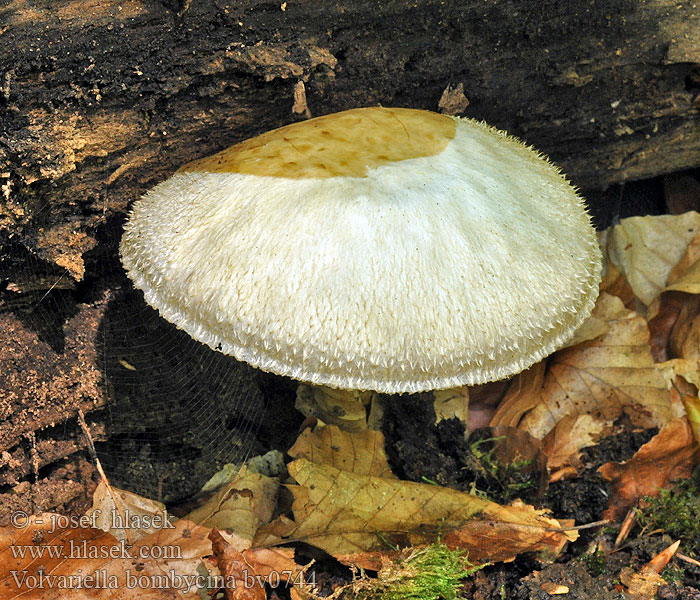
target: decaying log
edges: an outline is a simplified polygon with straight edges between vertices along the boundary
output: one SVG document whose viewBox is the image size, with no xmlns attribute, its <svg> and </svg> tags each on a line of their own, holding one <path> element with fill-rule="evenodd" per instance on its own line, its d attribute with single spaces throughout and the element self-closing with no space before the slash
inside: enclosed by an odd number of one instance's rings
<svg viewBox="0 0 700 600">
<path fill-rule="evenodd" d="M 182 2 L 79 0 L 47 3 L 30 0 L 15 0 L 0 10 L 0 106 L 3 112 L 0 154 L 3 200 L 0 210 L 1 241 L 19 237 L 25 246 L 79 280 L 85 272 L 81 255 L 95 246 L 94 229 L 110 215 L 123 213 L 130 201 L 181 164 L 259 132 L 304 117 L 291 111 L 303 81 L 307 105 L 313 115 L 377 103 L 435 109 L 446 87 L 462 84 L 469 105 L 465 112 L 521 136 L 552 156 L 584 190 L 700 165 L 700 9 L 695 2 L 613 0 L 590 3 L 521 0 L 477 2 L 338 0 L 323 2 L 289 2 L 202 0 Z"/>
</svg>

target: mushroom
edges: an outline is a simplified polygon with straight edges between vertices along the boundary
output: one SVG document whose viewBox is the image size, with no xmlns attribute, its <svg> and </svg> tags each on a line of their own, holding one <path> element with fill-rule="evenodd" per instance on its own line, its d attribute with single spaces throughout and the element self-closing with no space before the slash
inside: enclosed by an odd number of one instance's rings
<svg viewBox="0 0 700 600">
<path fill-rule="evenodd" d="M 134 204 L 121 241 L 121 258 L 129 277 L 161 315 L 199 341 L 258 368 L 316 385 L 343 390 L 370 390 L 392 394 L 437 390 L 503 379 L 529 367 L 564 344 L 590 314 L 597 296 L 602 263 L 597 238 L 581 198 L 555 165 L 517 139 L 482 122 L 411 109 L 374 107 L 349 110 L 278 128 L 186 165 Z"/>
</svg>

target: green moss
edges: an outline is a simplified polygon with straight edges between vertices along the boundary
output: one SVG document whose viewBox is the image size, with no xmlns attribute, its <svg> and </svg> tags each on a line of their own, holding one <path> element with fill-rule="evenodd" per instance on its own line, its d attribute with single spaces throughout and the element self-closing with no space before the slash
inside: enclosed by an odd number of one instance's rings
<svg viewBox="0 0 700 600">
<path fill-rule="evenodd" d="M 605 575 L 607 571 L 606 558 L 605 553 L 599 549 L 594 552 L 582 555 L 578 560 L 583 563 L 588 573 L 593 577 L 597 577 L 601 575 Z"/>
<path fill-rule="evenodd" d="M 468 577 L 480 568 L 469 563 L 466 552 L 461 550 L 452 550 L 442 543 L 437 543 L 426 547 L 411 550 L 409 554 L 397 560 L 379 572 L 376 579 L 362 577 L 353 584 L 350 597 L 362 600 L 455 600 L 461 597 L 462 580 Z"/>
<path fill-rule="evenodd" d="M 683 585 L 685 574 L 685 570 L 673 562 L 670 562 L 662 571 L 660 574 L 663 579 L 669 584 L 674 583 L 681 585 Z"/>
<path fill-rule="evenodd" d="M 505 504 L 518 497 L 524 498 L 528 492 L 534 491 L 537 485 L 528 470 L 533 460 L 517 460 L 507 464 L 502 463 L 495 454 L 496 450 L 494 443 L 504 440 L 505 436 L 478 439 L 469 445 L 469 450 L 473 460 L 467 465 L 477 476 L 477 481 L 472 483 L 471 493 Z M 480 485 L 481 489 L 477 489 L 477 485 Z"/>
<path fill-rule="evenodd" d="M 679 539 L 685 552 L 690 555 L 696 557 L 700 546 L 700 468 L 696 468 L 692 476 L 671 489 L 661 491 L 657 498 L 645 497 L 645 508 L 639 511 L 639 521 L 646 531 L 660 530 L 667 534 L 674 540 Z"/>
</svg>

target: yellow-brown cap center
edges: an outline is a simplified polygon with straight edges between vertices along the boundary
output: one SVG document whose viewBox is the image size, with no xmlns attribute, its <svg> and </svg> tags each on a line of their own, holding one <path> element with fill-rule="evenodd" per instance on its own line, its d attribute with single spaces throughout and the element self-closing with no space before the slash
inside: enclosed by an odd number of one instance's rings
<svg viewBox="0 0 700 600">
<path fill-rule="evenodd" d="M 179 172 L 243 173 L 253 175 L 292 178 L 325 178 L 337 176 L 366 177 L 369 169 L 392 162 L 440 154 L 455 135 L 456 121 L 446 116 L 422 110 L 395 108 L 371 107 L 350 110 L 288 125 L 244 141 L 218 153 L 189 163 L 180 168 Z"/>
</svg>

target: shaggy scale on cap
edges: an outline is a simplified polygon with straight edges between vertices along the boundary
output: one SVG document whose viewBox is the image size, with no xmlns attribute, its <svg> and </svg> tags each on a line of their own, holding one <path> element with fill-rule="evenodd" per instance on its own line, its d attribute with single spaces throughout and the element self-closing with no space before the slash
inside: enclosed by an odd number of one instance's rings
<svg viewBox="0 0 700 600">
<path fill-rule="evenodd" d="M 121 258 L 130 278 L 162 316 L 201 342 L 263 370 L 330 387 L 396 393 L 434 390 L 501 379 L 527 368 L 565 343 L 590 313 L 598 293 L 601 257 L 596 237 L 580 197 L 555 166 L 519 140 L 479 122 L 410 109 L 364 108 L 320 117 L 274 130 L 185 166 L 134 205 L 121 242 Z"/>
</svg>

